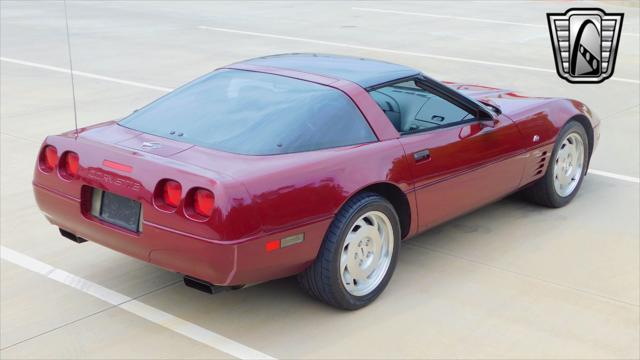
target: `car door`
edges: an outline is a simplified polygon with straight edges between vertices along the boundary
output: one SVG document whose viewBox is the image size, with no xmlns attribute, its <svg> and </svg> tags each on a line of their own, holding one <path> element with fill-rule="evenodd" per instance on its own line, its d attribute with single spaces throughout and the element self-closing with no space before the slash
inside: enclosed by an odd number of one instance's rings
<svg viewBox="0 0 640 360">
<path fill-rule="evenodd" d="M 392 116 L 394 125 L 401 134 L 399 140 L 404 148 L 414 180 L 420 231 L 428 228 L 498 199 L 515 190 L 520 183 L 526 156 L 522 150 L 522 136 L 514 122 L 502 115 L 492 114 L 490 118 L 483 117 L 481 122 L 479 114 L 447 93 L 440 94 L 435 89 L 421 86 L 419 81 L 411 81 L 387 86 L 371 91 L 372 98 L 378 102 L 385 113 Z"/>
</svg>

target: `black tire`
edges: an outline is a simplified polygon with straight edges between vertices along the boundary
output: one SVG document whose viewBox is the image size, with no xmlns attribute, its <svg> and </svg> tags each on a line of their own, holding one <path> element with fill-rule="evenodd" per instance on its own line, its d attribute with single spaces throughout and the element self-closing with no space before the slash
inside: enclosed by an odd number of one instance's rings
<svg viewBox="0 0 640 360">
<path fill-rule="evenodd" d="M 561 130 L 558 136 L 544 176 L 536 181 L 533 185 L 523 190 L 523 194 L 527 200 L 537 204 L 552 208 L 559 208 L 568 204 L 575 196 L 578 192 L 581 186 L 587 170 L 590 156 L 589 151 L 589 144 L 587 135 L 583 125 L 575 121 L 569 121 Z M 575 188 L 566 196 L 561 196 L 556 190 L 554 184 L 554 165 L 561 145 L 565 138 L 572 133 L 576 134 L 581 137 L 584 148 L 583 151 L 584 156 L 582 172 L 577 184 Z"/>
<path fill-rule="evenodd" d="M 374 193 L 364 192 L 355 196 L 346 203 L 338 213 L 329 227 L 317 256 L 312 265 L 303 272 L 298 275 L 298 281 L 302 288 L 313 297 L 332 306 L 343 309 L 352 310 L 358 309 L 371 303 L 380 295 L 387 285 L 394 271 L 397 261 L 400 244 L 400 225 L 397 213 L 392 205 L 383 197 Z M 390 262 L 385 274 L 380 283 L 368 294 L 361 296 L 354 296 L 346 290 L 341 280 L 340 265 L 340 257 L 345 239 L 355 222 L 362 216 L 371 211 L 378 211 L 385 214 L 391 224 L 393 236 L 393 248 Z"/>
</svg>

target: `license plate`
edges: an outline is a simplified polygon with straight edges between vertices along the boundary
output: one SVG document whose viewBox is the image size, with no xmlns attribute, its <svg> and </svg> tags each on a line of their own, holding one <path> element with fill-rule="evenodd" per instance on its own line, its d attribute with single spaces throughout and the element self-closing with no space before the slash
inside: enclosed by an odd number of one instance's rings
<svg viewBox="0 0 640 360">
<path fill-rule="evenodd" d="M 92 208 L 92 214 L 102 220 L 109 223 L 126 229 L 135 232 L 141 231 L 141 203 L 137 201 L 110 192 L 94 189 Z"/>
</svg>

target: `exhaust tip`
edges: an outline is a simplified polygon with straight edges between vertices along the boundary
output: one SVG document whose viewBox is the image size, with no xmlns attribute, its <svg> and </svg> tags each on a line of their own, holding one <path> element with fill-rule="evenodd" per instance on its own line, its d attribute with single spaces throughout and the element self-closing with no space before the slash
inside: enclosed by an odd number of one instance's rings
<svg viewBox="0 0 640 360">
<path fill-rule="evenodd" d="M 79 237 L 72 233 L 61 228 L 59 228 L 59 231 L 62 236 L 74 242 L 79 243 L 83 243 L 87 241 L 86 239 Z"/>
<path fill-rule="evenodd" d="M 183 281 L 186 286 L 209 294 L 215 294 L 230 290 L 235 290 L 243 287 L 245 285 L 233 286 L 220 286 L 212 284 L 204 280 L 199 279 L 189 276 L 184 276 Z"/>
<path fill-rule="evenodd" d="M 213 294 L 214 293 L 213 288 L 215 286 L 205 281 L 194 278 L 193 277 L 185 276 L 183 279 L 185 285 L 192 288 L 209 294 Z"/>
</svg>

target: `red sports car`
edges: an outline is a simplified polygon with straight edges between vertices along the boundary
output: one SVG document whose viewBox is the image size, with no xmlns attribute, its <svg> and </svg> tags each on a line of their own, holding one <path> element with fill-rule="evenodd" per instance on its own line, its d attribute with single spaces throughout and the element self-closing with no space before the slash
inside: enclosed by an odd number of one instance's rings
<svg viewBox="0 0 640 360">
<path fill-rule="evenodd" d="M 39 208 L 64 236 L 77 242 L 92 241 L 183 275 L 187 285 L 209 292 L 295 275 L 307 293 L 333 306 L 353 310 L 371 303 L 387 286 L 396 265 L 401 241 L 434 226 L 520 190 L 532 201 L 552 208 L 568 204 L 579 190 L 599 135 L 599 121 L 585 105 L 575 100 L 523 96 L 514 92 L 490 87 L 437 81 L 414 69 L 376 60 L 316 54 L 289 54 L 256 58 L 217 69 L 121 119 L 45 138 L 34 173 L 33 189 Z"/>
</svg>

